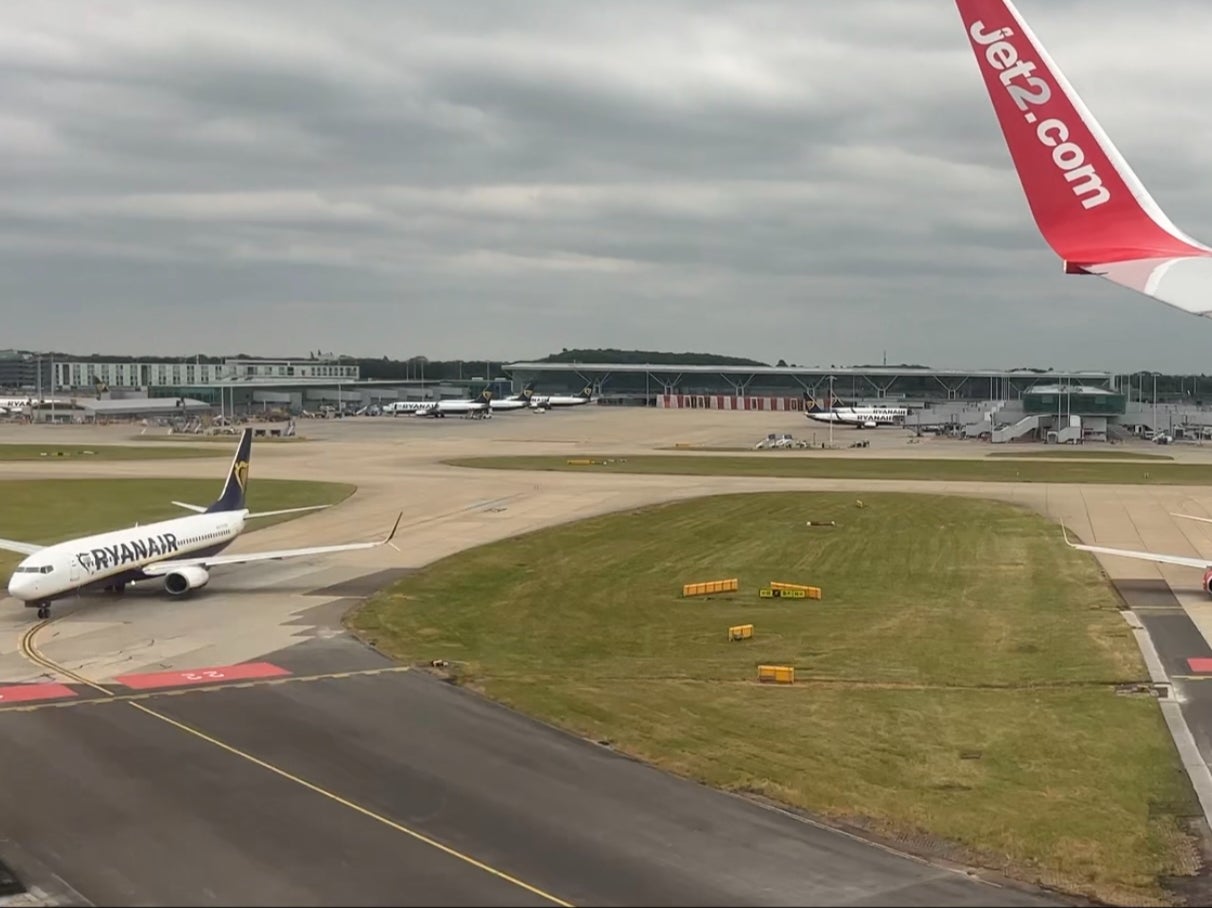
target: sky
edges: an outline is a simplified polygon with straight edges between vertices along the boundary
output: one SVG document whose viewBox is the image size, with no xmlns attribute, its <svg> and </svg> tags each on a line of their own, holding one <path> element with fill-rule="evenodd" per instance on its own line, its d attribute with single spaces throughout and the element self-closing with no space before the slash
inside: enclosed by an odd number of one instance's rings
<svg viewBox="0 0 1212 908">
<path fill-rule="evenodd" d="M 305 355 L 312 350 L 368 356 L 527 360 L 566 348 L 608 347 L 721 353 L 812 366 L 905 361 L 942 368 L 1051 368 L 1212 372 L 1212 323 L 1093 277 L 1066 276 L 1034 226 L 953 0 L 458 0 L 146 0 L 5 0 L 0 26 L 0 348 L 137 355 Z M 1212 119 L 1205 102 L 1212 88 L 1212 4 L 1202 0 L 1018 0 L 1019 9 L 1162 207 L 1188 233 L 1212 243 Z"/>
</svg>

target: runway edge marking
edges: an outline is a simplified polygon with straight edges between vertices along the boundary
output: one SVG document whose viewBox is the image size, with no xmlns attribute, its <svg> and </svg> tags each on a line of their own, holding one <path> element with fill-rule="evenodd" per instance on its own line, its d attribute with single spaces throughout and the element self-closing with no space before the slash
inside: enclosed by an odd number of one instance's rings
<svg viewBox="0 0 1212 908">
<path fill-rule="evenodd" d="M 131 689 L 171 688 L 206 684 L 219 681 L 244 680 L 288 676 L 292 674 L 289 670 L 268 662 L 249 662 L 229 665 L 145 673 L 126 674 L 114 677 L 115 681 Z"/>
<path fill-rule="evenodd" d="M 69 687 L 60 683 L 20 683 L 0 686 L 0 706 L 24 702 L 54 700 L 77 697 L 77 693 Z"/>
<path fill-rule="evenodd" d="M 0 704 L 0 714 L 11 712 L 29 712 L 52 708 L 63 708 L 128 702 L 134 700 L 146 700 L 200 693 L 208 693 L 234 689 L 243 689 L 267 687 L 303 682 L 311 682 L 390 673 L 401 673 L 411 671 L 411 666 L 391 666 L 378 668 L 306 675 L 292 675 L 227 683 L 154 689 L 135 693 L 117 693 L 107 690 L 106 695 L 68 700 L 28 702 L 10 705 Z"/>
<path fill-rule="evenodd" d="M 1195 791 L 1206 821 L 1212 826 L 1212 772 L 1203 758 L 1182 712 L 1181 705 L 1176 699 L 1158 699 L 1162 714 L 1176 746 L 1181 760 Z M 1131 610 L 1124 610 L 1120 613 L 1129 626 L 1140 649 L 1152 681 L 1156 684 L 1172 685 L 1146 627 Z"/>
</svg>

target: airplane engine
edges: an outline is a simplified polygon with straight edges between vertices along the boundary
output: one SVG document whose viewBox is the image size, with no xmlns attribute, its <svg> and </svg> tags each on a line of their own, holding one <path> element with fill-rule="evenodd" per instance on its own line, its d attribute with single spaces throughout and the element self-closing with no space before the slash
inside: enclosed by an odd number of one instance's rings
<svg viewBox="0 0 1212 908">
<path fill-rule="evenodd" d="M 164 583 L 166 592 L 174 596 L 183 596 L 192 590 L 204 587 L 209 581 L 209 572 L 202 566 L 186 566 L 166 575 Z"/>
<path fill-rule="evenodd" d="M 1203 577 L 1203 588 L 1212 596 L 1212 567 L 1205 570 Z"/>
</svg>

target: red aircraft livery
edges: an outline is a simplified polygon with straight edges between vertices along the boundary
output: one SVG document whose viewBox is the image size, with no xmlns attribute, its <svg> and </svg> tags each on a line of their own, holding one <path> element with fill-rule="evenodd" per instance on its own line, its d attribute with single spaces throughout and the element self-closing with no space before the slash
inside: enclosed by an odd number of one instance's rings
<svg viewBox="0 0 1212 908">
<path fill-rule="evenodd" d="M 1162 211 L 1016 9 L 1011 0 L 955 0 L 1038 230 L 1070 273 L 1095 274 L 1195 315 L 1212 316 L 1212 248 L 1183 233 Z"/>
</svg>

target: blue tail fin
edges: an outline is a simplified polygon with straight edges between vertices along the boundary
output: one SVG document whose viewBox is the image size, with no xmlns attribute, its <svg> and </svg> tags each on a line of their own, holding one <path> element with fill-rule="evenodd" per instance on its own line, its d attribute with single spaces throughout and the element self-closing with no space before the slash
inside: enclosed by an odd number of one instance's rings
<svg viewBox="0 0 1212 908">
<path fill-rule="evenodd" d="M 253 433 L 252 428 L 244 428 L 220 497 L 206 509 L 207 513 L 242 510 L 246 508 L 246 493 L 249 476 L 249 466 Z"/>
</svg>

